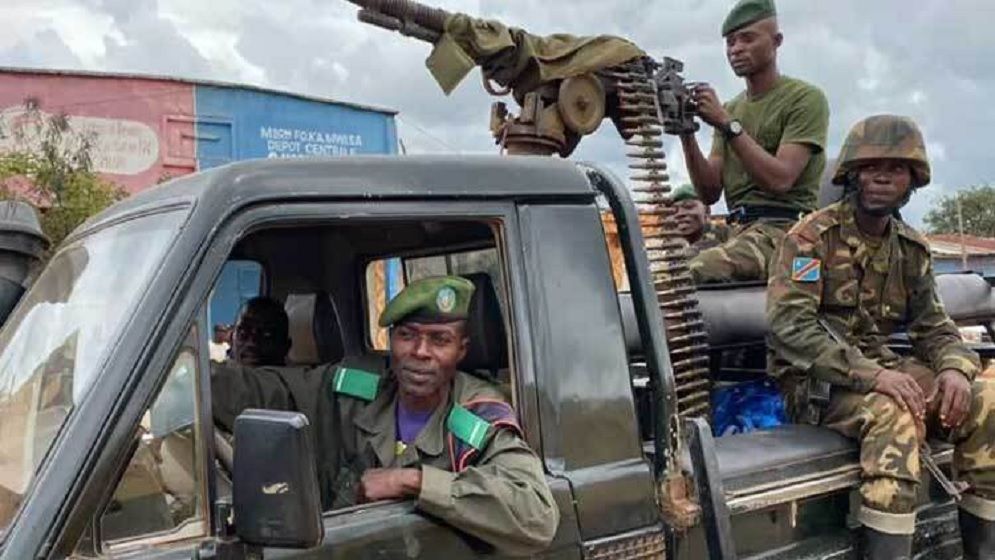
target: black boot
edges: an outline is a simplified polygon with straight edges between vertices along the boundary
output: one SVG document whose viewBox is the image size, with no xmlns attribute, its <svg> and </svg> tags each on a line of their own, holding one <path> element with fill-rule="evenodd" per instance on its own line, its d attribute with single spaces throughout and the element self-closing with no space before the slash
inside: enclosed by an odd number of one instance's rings
<svg viewBox="0 0 995 560">
<path fill-rule="evenodd" d="M 867 560 L 911 560 L 913 535 L 897 535 L 880 532 L 865 526 L 863 530 L 863 557 Z"/>
<path fill-rule="evenodd" d="M 982 519 L 962 509 L 959 512 L 959 522 L 963 547 L 963 560 L 982 560 L 995 559 L 995 522 Z"/>
</svg>

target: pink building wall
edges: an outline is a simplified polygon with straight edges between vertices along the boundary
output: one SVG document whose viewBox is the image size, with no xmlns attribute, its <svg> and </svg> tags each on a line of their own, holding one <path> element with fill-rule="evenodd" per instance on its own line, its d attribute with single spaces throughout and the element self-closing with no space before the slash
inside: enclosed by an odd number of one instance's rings
<svg viewBox="0 0 995 560">
<path fill-rule="evenodd" d="M 36 100 L 43 113 L 69 115 L 74 128 L 90 132 L 95 140 L 93 152 L 95 169 L 130 192 L 135 192 L 155 184 L 163 178 L 190 173 L 196 169 L 196 147 L 194 130 L 195 100 L 193 84 L 143 78 L 76 76 L 69 74 L 19 73 L 0 73 L 0 129 L 5 137 L 0 142 L 0 149 L 10 148 L 14 141 L 9 134 L 10 127 L 19 117 L 23 117 L 26 99 Z"/>
</svg>

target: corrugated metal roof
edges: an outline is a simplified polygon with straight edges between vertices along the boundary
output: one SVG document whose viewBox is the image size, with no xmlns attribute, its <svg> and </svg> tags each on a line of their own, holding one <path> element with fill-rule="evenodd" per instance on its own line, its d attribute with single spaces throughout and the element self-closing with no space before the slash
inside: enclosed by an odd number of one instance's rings
<svg viewBox="0 0 995 560">
<path fill-rule="evenodd" d="M 939 256 L 953 255 L 957 256 L 961 255 L 962 249 L 961 236 L 957 234 L 934 234 L 926 236 L 930 244 L 931 250 L 934 255 Z M 963 250 L 969 256 L 990 256 L 995 255 L 995 238 L 988 238 L 966 235 L 964 235 Z"/>
<path fill-rule="evenodd" d="M 358 109 L 396 116 L 397 110 L 352 102 L 343 101 L 317 96 L 252 85 L 229 82 L 197 79 L 151 74 L 78 70 L 50 69 L 0 66 L 0 73 L 27 74 L 35 74 L 59 76 L 98 78 L 149 80 L 164 81 L 176 83 L 253 91 L 275 94 L 310 101 L 346 106 Z"/>
</svg>

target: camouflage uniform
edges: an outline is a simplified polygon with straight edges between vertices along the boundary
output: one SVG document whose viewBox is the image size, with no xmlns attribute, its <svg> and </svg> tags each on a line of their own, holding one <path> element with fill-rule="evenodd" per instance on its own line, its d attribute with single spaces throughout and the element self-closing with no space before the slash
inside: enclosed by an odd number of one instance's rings
<svg viewBox="0 0 995 560">
<path fill-rule="evenodd" d="M 794 222 L 785 221 L 761 220 L 749 224 L 727 227 L 727 241 L 711 247 L 699 249 L 692 257 L 689 268 L 697 284 L 760 280 L 768 275 L 768 263 L 779 245 L 786 231 Z"/>
<path fill-rule="evenodd" d="M 789 231 L 772 265 L 768 289 L 767 311 L 770 328 L 771 374 L 780 378 L 793 413 L 801 406 L 795 390 L 807 376 L 830 383 L 833 389 L 821 423 L 861 442 L 860 461 L 863 476 L 861 521 L 864 525 L 889 534 L 909 534 L 915 526 L 914 509 L 920 475 L 919 449 L 921 440 L 914 417 L 886 395 L 872 391 L 875 375 L 883 368 L 902 371 L 914 377 L 928 396 L 939 371 L 956 369 L 973 382 L 970 414 L 958 428 L 944 434 L 935 417 L 927 417 L 928 435 L 944 437 L 956 445 L 954 471 L 973 488 L 961 507 L 990 517 L 995 498 L 995 380 L 979 377 L 980 358 L 965 346 L 955 325 L 947 316 L 937 296 L 927 240 L 902 221 L 892 216 L 884 239 L 869 239 L 860 232 L 855 221 L 855 193 L 841 201 L 806 217 Z M 887 347 L 887 338 L 905 324 L 917 358 L 902 358 Z M 913 166 L 917 181 L 928 181 L 928 167 Z M 844 164 L 838 172 L 842 180 L 848 172 Z M 875 157 L 897 157 L 895 152 Z M 846 147 L 841 162 L 848 161 Z"/>
<path fill-rule="evenodd" d="M 727 225 L 723 223 L 717 223 L 713 221 L 708 221 L 700 238 L 688 246 L 688 259 L 692 258 L 698 255 L 701 251 L 719 246 L 728 241 L 731 235 L 731 228 Z"/>
</svg>

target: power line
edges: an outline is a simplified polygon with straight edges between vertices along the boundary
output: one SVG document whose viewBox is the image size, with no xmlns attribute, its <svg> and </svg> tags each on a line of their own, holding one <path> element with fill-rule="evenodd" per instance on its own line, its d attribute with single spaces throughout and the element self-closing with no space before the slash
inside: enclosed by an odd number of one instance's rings
<svg viewBox="0 0 995 560">
<path fill-rule="evenodd" d="M 425 136 L 434 141 L 448 150 L 454 152 L 460 152 L 460 150 L 452 146 L 444 140 L 427 131 L 427 130 L 413 122 L 412 120 L 406 117 L 402 119 L 401 115 L 397 115 L 396 118 L 407 126 L 409 126 L 420 132 Z"/>
</svg>

